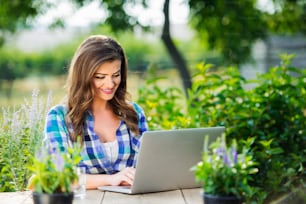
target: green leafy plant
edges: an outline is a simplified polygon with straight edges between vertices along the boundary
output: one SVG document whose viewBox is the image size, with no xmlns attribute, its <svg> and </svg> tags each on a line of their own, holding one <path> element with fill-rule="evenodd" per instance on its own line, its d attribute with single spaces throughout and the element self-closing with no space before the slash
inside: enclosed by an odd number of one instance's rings
<svg viewBox="0 0 306 204">
<path fill-rule="evenodd" d="M 202 188 L 205 194 L 215 195 L 222 196 L 234 196 L 241 199 L 249 198 L 253 194 L 252 189 L 248 182 L 252 180 L 252 178 L 250 175 L 258 172 L 258 169 L 255 167 L 256 163 L 254 162 L 252 157 L 249 153 L 248 147 L 244 147 L 241 153 L 238 152 L 237 142 L 233 140 L 230 146 L 226 146 L 225 135 L 223 137 L 218 139 L 216 142 L 212 143 L 209 149 L 205 147 L 205 151 L 203 153 L 202 160 L 196 165 L 191 169 L 194 171 L 195 175 L 197 181 L 202 183 Z M 205 143 L 207 146 L 207 139 Z"/>
<path fill-rule="evenodd" d="M 67 193 L 72 192 L 72 185 L 76 182 L 78 178 L 76 170 L 76 167 L 81 160 L 80 151 L 81 153 L 81 147 L 77 141 L 72 148 L 68 148 L 67 152 L 61 152 L 57 150 L 53 152 L 47 152 L 42 149 L 34 159 L 33 157 L 33 165 L 29 166 L 30 170 L 33 174 L 28 185 L 31 188 L 33 188 L 34 192 L 41 193 L 46 193 L 50 194 L 55 193 Z"/>
<path fill-rule="evenodd" d="M 289 65 L 293 55 L 281 55 L 282 62 L 280 66 L 273 67 L 266 73 L 258 75 L 256 79 L 252 81 L 248 81 L 242 76 L 237 68 L 231 67 L 221 72 L 215 73 L 210 71 L 211 65 L 200 65 L 195 76 L 195 82 L 190 94 L 189 107 L 188 112 L 191 122 L 200 126 L 216 126 L 221 125 L 226 127 L 226 134 L 228 139 L 235 139 L 242 145 L 250 138 L 255 138 L 250 150 L 258 164 L 259 173 L 254 175 L 251 184 L 259 189 L 253 199 L 259 202 L 267 202 L 274 199 L 298 186 L 302 186 L 306 179 L 305 175 L 306 155 L 305 147 L 306 143 L 306 105 L 304 101 L 306 97 L 306 74 L 305 70 L 295 68 Z M 246 85 L 251 85 L 254 87 L 247 90 Z"/>
<path fill-rule="evenodd" d="M 147 115 L 157 116 L 149 121 L 149 127 L 160 127 L 167 129 L 186 127 L 203 127 L 226 126 L 226 136 L 228 140 L 235 139 L 240 147 L 250 144 L 250 137 L 253 141 L 250 146 L 250 153 L 258 166 L 259 172 L 252 175 L 253 179 L 250 184 L 254 189 L 252 200 L 257 203 L 268 203 L 283 195 L 301 188 L 305 191 L 306 175 L 306 152 L 305 148 L 306 144 L 306 70 L 302 68 L 296 68 L 289 65 L 294 55 L 281 55 L 281 62 L 279 66 L 271 67 L 266 73 L 260 74 L 253 80 L 246 80 L 240 73 L 238 67 L 229 67 L 217 70 L 210 64 L 199 64 L 194 72 L 193 79 L 193 85 L 189 92 L 189 97 L 186 101 L 187 105 L 183 104 L 185 100 L 178 97 L 170 106 L 165 105 L 172 99 L 160 94 L 158 88 L 156 90 L 151 89 L 144 93 L 151 93 L 148 100 L 147 95 L 143 95 L 142 104 Z M 147 106 L 151 102 L 155 102 L 156 106 Z M 164 124 L 172 124 L 171 128 Z M 157 80 L 153 86 L 158 86 Z"/>
<path fill-rule="evenodd" d="M 146 80 L 146 84 L 139 89 L 139 96 L 138 103 L 142 105 L 146 111 L 146 115 L 151 129 L 170 129 L 175 128 L 188 127 L 189 123 L 188 118 L 186 118 L 182 111 L 184 108 L 185 101 L 184 94 L 181 89 L 177 87 L 161 88 L 160 86 L 167 77 L 156 77 L 158 74 L 154 65 L 151 65 L 148 72 L 149 76 Z"/>
</svg>

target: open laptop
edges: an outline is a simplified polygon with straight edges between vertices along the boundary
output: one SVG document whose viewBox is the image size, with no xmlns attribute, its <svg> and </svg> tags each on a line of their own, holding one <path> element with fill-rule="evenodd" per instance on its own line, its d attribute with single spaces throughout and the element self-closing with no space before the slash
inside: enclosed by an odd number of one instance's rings
<svg viewBox="0 0 306 204">
<path fill-rule="evenodd" d="M 116 192 L 130 194 L 139 194 L 144 193 L 165 191 L 179 189 L 193 188 L 200 187 L 200 184 L 195 181 L 194 173 L 190 170 L 192 166 L 196 165 L 201 159 L 204 146 L 204 138 L 209 136 L 208 143 L 215 141 L 217 137 L 221 136 L 225 129 L 224 127 L 211 127 L 207 128 L 194 128 L 182 129 L 168 130 L 148 131 L 143 134 L 140 149 L 138 155 L 135 174 L 134 181 L 132 186 L 104 186 L 98 187 L 99 190 Z"/>
</svg>

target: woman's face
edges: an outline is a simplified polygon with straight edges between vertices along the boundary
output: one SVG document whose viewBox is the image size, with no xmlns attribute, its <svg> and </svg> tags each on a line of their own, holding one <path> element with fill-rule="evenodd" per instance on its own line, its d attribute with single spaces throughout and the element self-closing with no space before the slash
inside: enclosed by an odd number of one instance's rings
<svg viewBox="0 0 306 204">
<path fill-rule="evenodd" d="M 115 60 L 113 61 L 101 63 L 103 64 L 99 67 L 94 75 L 93 82 L 93 86 L 95 95 L 94 96 L 94 100 L 100 100 L 107 101 L 112 99 L 121 81 L 121 61 L 119 60 Z"/>
</svg>

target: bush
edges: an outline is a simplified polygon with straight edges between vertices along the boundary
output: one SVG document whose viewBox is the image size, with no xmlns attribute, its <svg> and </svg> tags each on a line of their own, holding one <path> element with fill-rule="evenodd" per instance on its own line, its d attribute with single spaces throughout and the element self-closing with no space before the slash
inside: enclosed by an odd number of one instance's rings
<svg viewBox="0 0 306 204">
<path fill-rule="evenodd" d="M 189 126 L 189 122 L 185 115 L 182 111 L 185 103 L 184 94 L 181 89 L 175 87 L 171 87 L 162 89 L 158 84 L 167 78 L 165 77 L 156 77 L 150 78 L 150 76 L 154 76 L 158 75 L 156 71 L 155 66 L 151 66 L 148 71 L 149 75 L 149 79 L 145 79 L 146 84 L 140 87 L 138 91 L 139 98 L 138 99 L 138 103 L 142 105 L 145 110 L 150 129 L 170 129 L 174 128 L 187 127 Z"/>
<path fill-rule="evenodd" d="M 212 65 L 206 64 L 198 65 L 196 73 L 193 78 L 193 85 L 187 100 L 187 111 L 183 112 L 180 104 L 168 106 L 170 98 L 165 96 L 158 87 L 145 93 L 146 98 L 138 100 L 144 108 L 149 120 L 149 127 L 161 127 L 170 129 L 174 127 L 205 127 L 222 125 L 226 127 L 226 134 L 229 140 L 236 139 L 242 145 L 251 145 L 251 152 L 258 165 L 259 173 L 253 176 L 252 186 L 256 189 L 253 197 L 255 201 L 261 203 L 273 199 L 280 194 L 291 191 L 293 187 L 300 186 L 305 181 L 306 175 L 305 167 L 306 163 L 306 105 L 305 101 L 306 95 L 306 70 L 299 70 L 290 66 L 291 56 L 284 55 L 282 59 L 282 66 L 271 68 L 268 73 L 258 75 L 256 80 L 248 81 L 241 76 L 238 69 L 234 67 L 230 67 L 220 72 L 211 72 Z M 252 82 L 255 87 L 248 90 L 243 87 Z M 150 102 L 155 102 L 156 106 L 149 106 Z M 171 124 L 171 127 L 160 123 Z M 292 71 L 297 77 L 291 76 Z M 155 120 L 150 119 L 157 116 Z"/>
<path fill-rule="evenodd" d="M 30 163 L 30 159 L 35 153 L 36 149 L 41 143 L 43 136 L 43 123 L 49 104 L 40 102 L 37 91 L 33 91 L 32 101 L 29 104 L 26 100 L 22 107 L 16 110 L 2 110 L 3 114 L 0 118 L 0 192 L 25 190 L 31 173 L 29 171 L 27 167 Z"/>
</svg>

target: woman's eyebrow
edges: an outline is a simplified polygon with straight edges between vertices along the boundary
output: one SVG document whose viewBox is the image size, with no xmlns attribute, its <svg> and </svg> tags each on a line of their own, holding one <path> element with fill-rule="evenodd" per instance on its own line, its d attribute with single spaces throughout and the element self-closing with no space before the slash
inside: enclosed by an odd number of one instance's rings
<svg viewBox="0 0 306 204">
<path fill-rule="evenodd" d="M 106 76 L 108 74 L 99 73 L 95 73 L 94 76 Z"/>
<path fill-rule="evenodd" d="M 116 72 L 112 73 L 115 74 L 122 72 L 121 71 L 120 67 Z"/>
<path fill-rule="evenodd" d="M 94 74 L 96 75 L 109 75 L 107 74 L 98 72 L 96 73 Z M 117 71 L 112 74 L 112 75 L 115 74 L 120 73 L 121 70 L 120 67 Z"/>
</svg>

